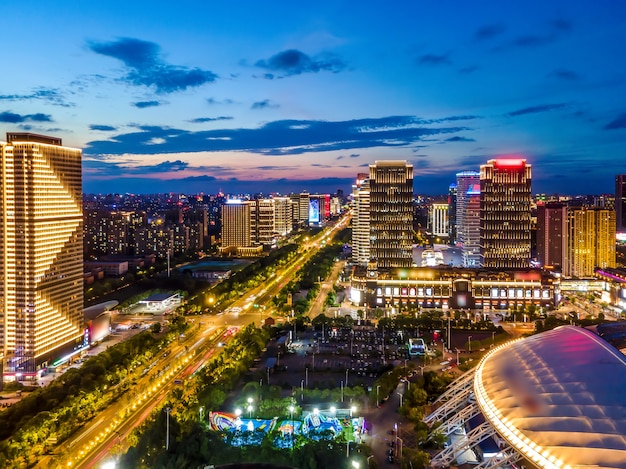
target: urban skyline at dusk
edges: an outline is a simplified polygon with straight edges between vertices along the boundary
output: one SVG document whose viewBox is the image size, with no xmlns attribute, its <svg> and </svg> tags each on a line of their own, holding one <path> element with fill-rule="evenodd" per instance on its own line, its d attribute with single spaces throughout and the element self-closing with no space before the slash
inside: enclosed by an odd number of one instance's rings
<svg viewBox="0 0 626 469">
<path fill-rule="evenodd" d="M 26 131 L 61 137 L 64 145 L 83 148 L 83 192 L 283 192 L 348 190 L 357 175 L 377 160 L 405 160 L 415 167 L 415 193 L 443 194 L 458 171 L 475 170 L 492 157 L 521 156 L 533 165 L 533 193 L 613 193 L 615 175 L 626 172 L 626 94 L 623 89 L 626 70 L 620 60 L 626 39 L 626 8 L 620 2 L 527 2 L 503 6 L 499 1 L 453 4 L 454 9 L 437 4 L 407 2 L 392 9 L 375 2 L 317 2 L 313 8 L 281 1 L 270 7 L 254 2 L 212 4 L 149 2 L 92 4 L 78 8 L 35 1 L 4 6 L 6 23 L 2 31 L 7 69 L 0 79 L 0 127 L 4 132 Z M 28 24 L 13 20 L 28 11 Z"/>
</svg>

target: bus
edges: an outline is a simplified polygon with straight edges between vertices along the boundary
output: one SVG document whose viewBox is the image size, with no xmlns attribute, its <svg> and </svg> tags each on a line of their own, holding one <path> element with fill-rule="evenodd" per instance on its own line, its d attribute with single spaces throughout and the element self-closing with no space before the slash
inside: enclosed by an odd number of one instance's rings
<svg viewBox="0 0 626 469">
<path fill-rule="evenodd" d="M 420 338 L 410 338 L 408 344 L 408 350 L 409 356 L 425 356 L 427 349 L 424 340 Z"/>
</svg>

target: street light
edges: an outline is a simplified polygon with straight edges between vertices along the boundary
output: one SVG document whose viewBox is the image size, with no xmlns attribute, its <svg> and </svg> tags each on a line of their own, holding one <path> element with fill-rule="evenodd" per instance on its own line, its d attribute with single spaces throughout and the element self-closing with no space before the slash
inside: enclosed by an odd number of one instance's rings
<svg viewBox="0 0 626 469">
<path fill-rule="evenodd" d="M 358 461 L 354 460 L 352 460 L 352 465 L 354 469 L 359 469 L 360 465 Z"/>
<path fill-rule="evenodd" d="M 471 340 L 472 336 L 468 336 L 468 345 L 469 353 L 471 353 Z"/>
<path fill-rule="evenodd" d="M 399 406 L 402 407 L 402 404 L 403 394 L 399 392 L 396 393 L 399 395 Z"/>
<path fill-rule="evenodd" d="M 379 390 L 381 386 L 382 385 L 377 385 L 376 392 L 377 398 L 376 403 L 377 401 L 377 407 L 379 407 Z"/>
</svg>

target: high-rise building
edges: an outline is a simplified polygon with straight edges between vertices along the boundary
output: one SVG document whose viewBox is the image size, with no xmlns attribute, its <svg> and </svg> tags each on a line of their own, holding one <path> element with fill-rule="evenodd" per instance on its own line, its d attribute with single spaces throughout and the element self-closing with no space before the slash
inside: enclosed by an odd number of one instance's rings
<svg viewBox="0 0 626 469">
<path fill-rule="evenodd" d="M 358 179 L 356 185 L 353 189 L 353 207 L 352 230 L 352 259 L 355 264 L 366 266 L 370 259 L 370 200 L 369 179 Z"/>
<path fill-rule="evenodd" d="M 456 184 L 456 243 L 462 247 L 466 241 L 465 227 L 464 222 L 466 218 L 467 202 L 467 192 L 476 184 L 480 184 L 480 174 L 475 171 L 464 171 L 456 174 L 457 181 Z"/>
<path fill-rule="evenodd" d="M 83 343 L 83 239 L 81 150 L 62 146 L 62 139 L 27 133 L 7 133 L 7 142 L 0 143 L 0 276 L 2 280 L 0 299 L 2 319 L 0 323 L 0 342 L 8 372 L 34 373 L 37 367 L 58 354 Z"/>
<path fill-rule="evenodd" d="M 616 175 L 615 192 L 615 200 L 616 222 L 616 232 L 626 232 L 626 174 Z"/>
<path fill-rule="evenodd" d="M 526 163 L 526 159 L 493 159 L 480 167 L 480 187 L 481 191 L 480 214 L 480 238 L 482 265 L 489 268 L 525 268 L 530 266 L 531 252 L 531 181 L 532 177 L 531 165 Z"/>
<path fill-rule="evenodd" d="M 565 245 L 565 241 L 567 238 L 567 206 L 563 204 L 554 202 L 545 203 L 541 202 L 537 204 L 537 257 L 541 266 L 552 266 L 558 270 L 562 268 Z"/>
<path fill-rule="evenodd" d="M 413 212 L 413 166 L 405 161 L 377 161 L 369 167 L 370 195 L 370 259 L 379 268 L 408 267 L 412 266 Z"/>
<path fill-rule="evenodd" d="M 251 225 L 250 204 L 246 201 L 242 201 L 238 199 L 232 199 L 222 206 L 222 250 L 252 246 L 252 232 Z"/>
<path fill-rule="evenodd" d="M 274 197 L 273 199 L 275 203 L 275 231 L 279 237 L 285 237 L 293 230 L 293 216 L 292 201 L 287 197 Z"/>
<path fill-rule="evenodd" d="M 582 207 L 567 207 L 567 234 L 563 264 L 563 275 L 567 277 L 589 278 L 594 276 L 594 268 L 614 268 L 616 264 L 615 219 L 615 211 L 610 209 Z"/>
<path fill-rule="evenodd" d="M 463 242 L 461 250 L 462 260 L 463 267 L 474 268 L 480 267 L 482 261 L 480 251 L 480 184 L 477 183 L 470 186 L 466 192 L 465 195 L 462 225 L 463 225 Z"/>
<path fill-rule="evenodd" d="M 448 204 L 449 210 L 448 214 L 449 226 L 449 243 L 452 245 L 456 244 L 457 240 L 457 222 L 456 218 L 457 202 L 457 186 L 456 182 L 449 185 L 448 194 Z"/>
<path fill-rule="evenodd" d="M 441 243 L 441 238 L 446 238 L 446 242 L 449 234 L 449 224 L 448 215 L 449 207 L 447 203 L 433 203 L 430 207 L 430 213 L 429 222 L 432 235 L 439 238 Z"/>
</svg>

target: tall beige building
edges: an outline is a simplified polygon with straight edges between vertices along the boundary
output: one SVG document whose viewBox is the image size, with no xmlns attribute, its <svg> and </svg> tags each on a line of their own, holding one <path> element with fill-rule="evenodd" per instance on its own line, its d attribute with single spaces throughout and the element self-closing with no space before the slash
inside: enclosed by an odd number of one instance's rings
<svg viewBox="0 0 626 469">
<path fill-rule="evenodd" d="M 567 233 L 565 239 L 565 244 L 563 264 L 563 275 L 567 277 L 593 277 L 595 268 L 616 268 L 616 216 L 614 210 L 599 208 L 575 207 L 567 207 Z"/>
<path fill-rule="evenodd" d="M 53 358 L 55 354 L 81 344 L 83 335 L 83 239 L 81 150 L 62 146 L 61 139 L 27 133 L 7 133 L 7 142 L 0 142 L 0 275 L 2 279 L 0 294 L 0 341 L 5 362 L 5 372 L 34 373 L 39 365 Z"/>
<path fill-rule="evenodd" d="M 412 263 L 413 217 L 413 166 L 405 161 L 378 161 L 369 166 L 370 202 L 370 259 L 379 268 L 411 267 Z"/>
<path fill-rule="evenodd" d="M 490 160 L 480 167 L 480 229 L 479 233 L 482 265 L 488 268 L 529 268 L 531 259 L 531 186 L 532 176 L 531 165 L 524 159 L 503 159 Z"/>
</svg>

